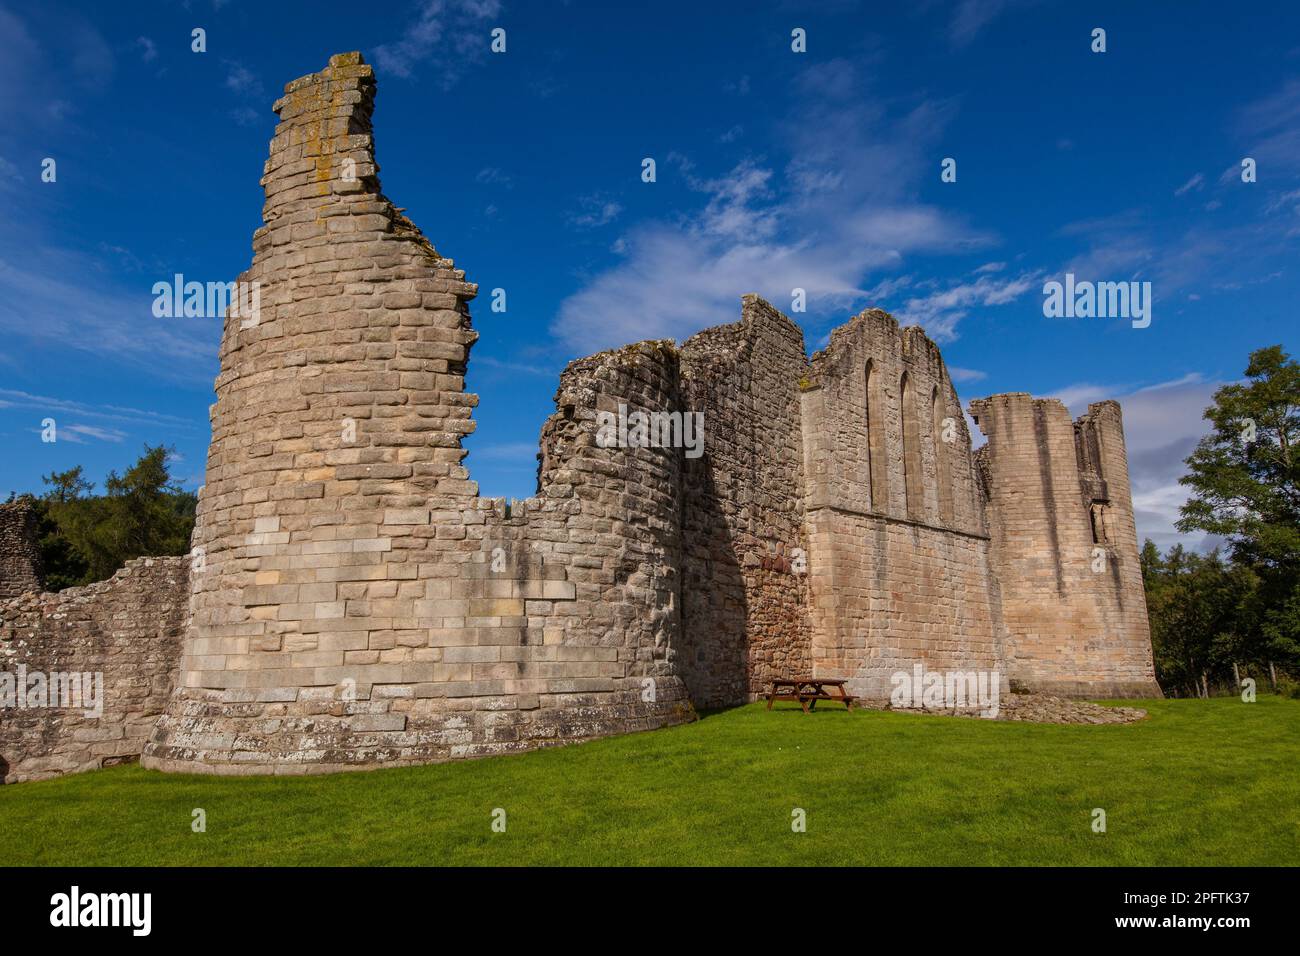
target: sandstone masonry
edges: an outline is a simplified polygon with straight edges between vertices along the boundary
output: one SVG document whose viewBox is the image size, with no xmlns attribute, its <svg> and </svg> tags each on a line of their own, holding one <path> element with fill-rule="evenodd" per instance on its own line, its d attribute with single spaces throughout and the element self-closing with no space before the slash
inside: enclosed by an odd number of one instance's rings
<svg viewBox="0 0 1300 956">
<path fill-rule="evenodd" d="M 0 504 L 0 601 L 29 592 L 40 592 L 43 588 L 43 576 L 39 549 L 37 543 L 37 516 L 31 500 L 22 496 L 10 502 Z"/>
<path fill-rule="evenodd" d="M 227 317 L 191 568 L 177 559 L 132 566 L 104 585 L 2 605 L 7 657 L 39 659 L 41 642 L 103 648 L 132 633 L 140 648 L 104 665 L 139 702 L 87 751 L 88 732 L 51 718 L 10 734 L 13 717 L 0 712 L 0 753 L 16 780 L 76 769 L 139 752 L 147 767 L 226 774 L 320 772 L 511 752 L 689 721 L 695 709 L 752 701 L 774 676 L 843 676 L 858 695 L 885 702 L 897 670 L 998 670 L 1005 683 L 1071 696 L 1156 695 L 1118 405 L 1103 402 L 1074 424 L 1059 404 L 1001 395 L 972 404 L 989 444 L 974 455 L 959 401 L 938 350 L 923 332 L 870 309 L 835 331 L 826 350 L 808 359 L 800 327 L 758 297 L 743 297 L 739 322 L 705 330 L 684 343 L 647 341 L 569 363 L 541 433 L 537 494 L 521 503 L 481 498 L 464 463 L 476 397 L 463 389 L 474 333 L 468 309 L 477 289 L 381 194 L 371 132 L 374 74 L 355 52 L 287 85 L 263 178 L 267 199 L 245 283 L 261 283 L 261 317 Z M 619 408 L 705 414 L 705 455 L 689 459 L 679 447 L 600 447 L 596 417 Z M 134 610 L 143 587 L 157 588 L 150 608 Z M 156 721 L 159 688 L 171 694 Z"/>
<path fill-rule="evenodd" d="M 102 674 L 102 716 L 87 716 L 84 709 L 56 699 L 54 707 L 19 707 L 0 709 L 0 782 L 14 783 L 137 760 L 175 688 L 188 596 L 188 558 L 141 558 L 128 563 L 110 580 L 53 594 L 31 592 L 0 604 L 0 674 L 39 673 L 46 682 L 54 675 Z"/>
</svg>

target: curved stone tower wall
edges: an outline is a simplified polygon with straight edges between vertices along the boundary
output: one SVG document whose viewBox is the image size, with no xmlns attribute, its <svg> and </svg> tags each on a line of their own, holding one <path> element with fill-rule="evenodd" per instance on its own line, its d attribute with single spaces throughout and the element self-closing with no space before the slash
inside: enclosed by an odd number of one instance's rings
<svg viewBox="0 0 1300 956">
<path fill-rule="evenodd" d="M 477 398 L 463 391 L 472 332 L 467 305 L 477 291 L 380 192 L 370 124 L 375 88 L 373 72 L 356 53 L 332 57 L 328 69 L 288 83 L 265 171 L 264 226 L 255 233 L 253 266 L 239 279 L 260 291 L 260 316 L 230 314 L 224 330 L 208 467 L 193 541 L 198 559 L 178 691 L 143 756 L 147 766 L 226 773 L 323 771 L 367 765 L 420 762 L 530 747 L 691 718 L 690 706 L 669 664 L 678 626 L 671 537 L 661 455 L 622 455 L 612 463 L 575 446 L 557 455 L 539 496 L 540 511 L 504 519 L 504 504 L 479 499 L 459 447 Z M 659 387 L 647 360 L 602 371 L 613 393 Z M 613 526 L 638 534 L 610 545 Z M 491 560 L 498 546 L 509 560 Z"/>
<path fill-rule="evenodd" d="M 918 663 L 927 671 L 999 671 L 1002 658 L 1002 630 L 998 594 L 990 563 L 988 534 L 964 416 L 939 351 L 918 326 L 901 329 L 892 315 L 871 309 L 833 332 L 827 349 L 813 356 L 810 377 L 803 393 L 803 427 L 813 623 L 812 661 L 818 676 L 846 678 L 852 692 L 870 700 L 888 700 L 895 672 L 911 674 Z"/>
<path fill-rule="evenodd" d="M 19 497 L 11 502 L 0 503 L 0 601 L 30 592 L 41 593 L 44 585 L 41 560 L 37 536 L 37 515 L 30 498 Z"/>
</svg>

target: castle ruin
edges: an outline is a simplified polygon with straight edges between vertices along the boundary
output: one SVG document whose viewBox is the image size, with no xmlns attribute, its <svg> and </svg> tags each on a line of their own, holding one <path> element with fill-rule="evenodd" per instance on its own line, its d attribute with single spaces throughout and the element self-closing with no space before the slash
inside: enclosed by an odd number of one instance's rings
<svg viewBox="0 0 1300 956">
<path fill-rule="evenodd" d="M 922 330 L 870 309 L 838 329 L 810 361 L 799 326 L 757 296 L 743 296 L 739 322 L 705 330 L 682 343 L 646 341 L 569 363 L 541 432 L 537 494 L 520 503 L 480 497 L 463 459 L 477 397 L 464 391 L 475 288 L 380 191 L 371 127 L 374 71 L 352 52 L 287 85 L 264 173 L 264 225 L 255 232 L 253 264 L 239 282 L 261 284 L 260 316 L 227 315 L 208 461 L 190 558 L 139 559 L 109 582 L 50 595 L 0 580 L 0 625 L 0 667 L 31 659 L 104 672 L 115 691 L 98 722 L 0 711 L 0 754 L 12 782 L 140 756 L 150 768 L 230 774 L 323 772 L 503 753 L 677 724 L 703 709 L 753 701 L 775 676 L 841 677 L 865 701 L 886 703 L 897 671 L 996 671 L 1009 688 L 1091 698 L 1157 696 L 1119 405 L 1102 401 L 1075 422 L 1060 402 L 1007 393 L 970 404 L 987 443 L 976 452 L 943 358 Z M 704 455 L 690 458 L 678 447 L 601 447 L 597 416 L 620 411 L 704 413 Z"/>
</svg>

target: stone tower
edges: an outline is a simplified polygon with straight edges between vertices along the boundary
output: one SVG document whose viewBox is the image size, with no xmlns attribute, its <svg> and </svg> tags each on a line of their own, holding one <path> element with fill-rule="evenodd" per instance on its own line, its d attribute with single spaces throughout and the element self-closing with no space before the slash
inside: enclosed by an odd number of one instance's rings
<svg viewBox="0 0 1300 956">
<path fill-rule="evenodd" d="M 326 69 L 287 84 L 264 172 L 264 224 L 254 235 L 254 264 L 239 280 L 260 290 L 260 314 L 226 317 L 205 486 L 200 493 L 189 627 L 180 664 L 179 689 L 142 757 L 149 766 L 227 773 L 321 771 L 371 763 L 419 762 L 523 748 L 689 719 L 693 713 L 670 663 L 680 628 L 675 575 L 678 545 L 671 532 L 678 459 L 670 450 L 646 449 L 613 460 L 578 427 L 600 405 L 674 401 L 676 359 L 662 350 L 639 348 L 571 365 L 561 386 L 561 410 L 544 432 L 540 495 L 516 508 L 480 497 L 461 460 L 476 397 L 463 391 L 468 352 L 475 339 L 467 307 L 477 291 L 381 193 L 370 125 L 375 89 L 373 70 L 352 53 L 332 57 Z"/>
<path fill-rule="evenodd" d="M 31 497 L 19 497 L 10 502 L 0 503 L 0 600 L 16 597 L 27 592 L 39 592 L 43 590 L 44 580 L 38 540 L 37 514 Z"/>
<path fill-rule="evenodd" d="M 1006 668 L 1013 684 L 1037 692 L 1100 697 L 1160 696 L 1155 678 L 1120 407 L 1113 401 L 1091 404 L 1088 414 L 1073 423 L 1063 403 L 1012 392 L 971 402 L 972 415 L 989 441 L 977 454 L 987 485 L 993 565 L 1000 587 L 1006 632 Z"/>
</svg>

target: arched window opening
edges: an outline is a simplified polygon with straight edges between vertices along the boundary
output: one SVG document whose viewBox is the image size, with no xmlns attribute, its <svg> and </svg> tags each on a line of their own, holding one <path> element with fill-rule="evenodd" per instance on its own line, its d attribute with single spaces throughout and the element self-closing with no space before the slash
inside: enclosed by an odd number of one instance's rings
<svg viewBox="0 0 1300 956">
<path fill-rule="evenodd" d="M 867 501 L 872 510 L 882 512 L 888 509 L 888 484 L 884 441 L 883 404 L 879 391 L 879 377 L 874 369 L 872 361 L 868 360 L 865 373 L 865 420 L 867 432 L 867 470 L 866 479 L 868 488 Z"/>
<path fill-rule="evenodd" d="M 905 371 L 900 382 L 900 410 L 903 447 L 903 469 L 907 516 L 914 520 L 921 520 L 924 510 L 921 477 L 921 461 L 915 400 L 909 376 Z"/>
<path fill-rule="evenodd" d="M 1110 539 L 1108 527 L 1108 501 L 1094 499 L 1090 506 L 1090 520 L 1092 531 L 1093 543 L 1100 545 L 1110 545 Z"/>
</svg>

